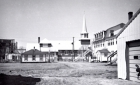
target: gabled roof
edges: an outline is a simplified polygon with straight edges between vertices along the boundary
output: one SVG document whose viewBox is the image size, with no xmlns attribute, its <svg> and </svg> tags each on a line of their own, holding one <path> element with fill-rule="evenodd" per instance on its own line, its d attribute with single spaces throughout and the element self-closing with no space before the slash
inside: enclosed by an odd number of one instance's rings
<svg viewBox="0 0 140 85">
<path fill-rule="evenodd" d="M 117 33 L 120 33 L 122 29 L 125 25 L 124 23 L 121 23 L 119 24 L 109 28 L 106 30 L 105 31 L 105 36 L 106 37 L 102 38 L 103 37 L 95 39 L 94 43 L 95 42 L 96 42 L 104 40 L 108 40 L 116 38 L 116 36 L 119 34 L 114 34 L 114 36 L 107 36 L 108 33 L 109 35 L 110 30 L 114 30 L 116 32 L 117 29 L 119 31 Z M 120 29 L 121 30 L 119 30 L 119 29 Z"/>
<path fill-rule="evenodd" d="M 44 53 L 36 49 L 32 49 L 28 51 L 27 51 L 21 54 L 30 55 L 39 55 Z"/>
<path fill-rule="evenodd" d="M 15 52 L 13 53 L 17 54 L 21 54 L 20 53 L 17 49 L 13 51 Z"/>
<path fill-rule="evenodd" d="M 128 26 L 140 13 L 140 8 L 133 16 L 126 24 L 121 31 L 116 37 L 118 38 L 118 37 Z"/>
<path fill-rule="evenodd" d="M 109 49 L 101 49 L 103 50 L 99 50 L 95 53 L 99 52 L 102 53 L 111 53 L 107 50 Z"/>
<path fill-rule="evenodd" d="M 120 29 L 121 27 L 121 30 L 119 30 L 118 34 L 115 35 L 110 37 L 105 37 L 105 40 L 108 40 L 116 38 L 119 33 L 124 29 L 122 28 L 126 25 L 123 23 L 121 23 L 117 25 L 110 28 L 105 31 L 108 32 L 111 30 L 116 29 L 114 28 L 119 28 Z"/>
<path fill-rule="evenodd" d="M 124 27 L 125 24 L 124 23 L 120 23 L 120 24 L 114 26 L 107 29 L 106 31 L 111 30 L 112 30 L 117 27 L 121 28 Z"/>
</svg>

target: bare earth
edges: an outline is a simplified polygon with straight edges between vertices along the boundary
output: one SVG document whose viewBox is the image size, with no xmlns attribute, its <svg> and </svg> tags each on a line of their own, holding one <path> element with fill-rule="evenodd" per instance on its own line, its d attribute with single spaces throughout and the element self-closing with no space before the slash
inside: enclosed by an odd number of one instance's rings
<svg viewBox="0 0 140 85">
<path fill-rule="evenodd" d="M 106 63 L 88 63 L 76 62 L 78 63 L 72 62 L 60 62 L 56 63 L 0 63 L 0 73 L 2 73 L 5 75 L 3 76 L 0 76 L 1 79 L 4 77 L 5 78 L 3 80 L 0 80 L 0 85 L 14 85 L 18 84 L 23 85 L 140 85 L 140 83 L 125 80 L 117 79 L 117 66 L 106 66 L 105 67 Z M 40 80 L 30 80 L 36 78 Z M 5 82 L 9 82 L 10 83 L 5 83 Z M 20 75 L 22 76 L 19 76 Z M 33 81 L 35 82 L 32 82 Z"/>
</svg>

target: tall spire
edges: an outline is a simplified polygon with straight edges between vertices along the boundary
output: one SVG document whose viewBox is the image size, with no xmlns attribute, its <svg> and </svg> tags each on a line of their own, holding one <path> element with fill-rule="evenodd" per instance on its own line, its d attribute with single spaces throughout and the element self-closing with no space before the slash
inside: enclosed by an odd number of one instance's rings
<svg viewBox="0 0 140 85">
<path fill-rule="evenodd" d="M 82 33 L 87 33 L 86 20 L 85 16 L 85 12 L 84 10 L 83 22 L 83 26 Z"/>
</svg>

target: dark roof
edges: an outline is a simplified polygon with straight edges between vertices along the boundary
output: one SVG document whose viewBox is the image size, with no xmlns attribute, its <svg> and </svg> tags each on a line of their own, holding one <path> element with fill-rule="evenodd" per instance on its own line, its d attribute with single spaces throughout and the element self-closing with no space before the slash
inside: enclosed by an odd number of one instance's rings
<svg viewBox="0 0 140 85">
<path fill-rule="evenodd" d="M 104 49 L 96 51 L 98 52 L 99 51 L 101 53 L 111 53 L 107 50 L 109 49 Z"/>
<path fill-rule="evenodd" d="M 120 28 L 124 27 L 125 24 L 124 23 L 120 23 L 120 24 L 114 26 L 107 29 L 106 31 L 114 29 L 116 27 L 120 27 Z"/>
<path fill-rule="evenodd" d="M 116 38 L 116 36 L 124 29 L 120 29 L 122 30 L 117 34 L 113 36 L 109 37 L 108 38 L 105 33 L 105 36 L 105 37 L 100 39 L 100 38 L 95 40 L 94 42 L 99 42 L 103 40 L 108 40 Z M 104 31 L 107 33 L 111 30 L 115 29 L 116 28 L 122 28 L 126 25 L 123 23 L 121 23 L 117 25 L 109 28 L 106 30 Z"/>
<path fill-rule="evenodd" d="M 27 51 L 21 54 L 30 55 L 39 55 L 44 53 L 36 49 L 32 49 L 28 51 Z"/>
<path fill-rule="evenodd" d="M 120 31 L 116 37 L 118 38 L 118 37 L 128 26 L 140 13 L 140 8 L 133 16 L 126 24 L 121 31 L 121 33 Z"/>
</svg>

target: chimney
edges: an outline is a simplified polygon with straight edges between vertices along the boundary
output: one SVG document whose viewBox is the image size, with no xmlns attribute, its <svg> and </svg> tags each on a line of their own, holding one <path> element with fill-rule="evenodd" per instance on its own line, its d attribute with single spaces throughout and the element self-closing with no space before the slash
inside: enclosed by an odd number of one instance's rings
<svg viewBox="0 0 140 85">
<path fill-rule="evenodd" d="M 133 12 L 129 12 L 128 15 L 128 20 L 130 20 L 133 16 Z"/>
<path fill-rule="evenodd" d="M 40 37 L 38 37 L 38 43 L 40 43 Z"/>
</svg>

